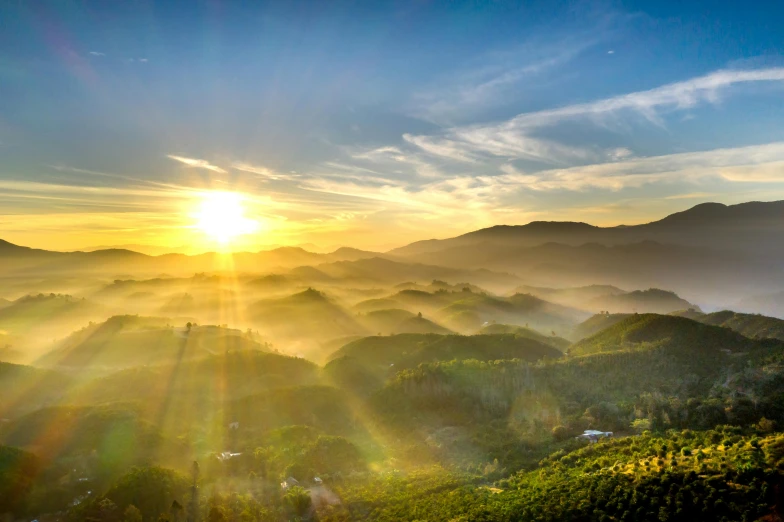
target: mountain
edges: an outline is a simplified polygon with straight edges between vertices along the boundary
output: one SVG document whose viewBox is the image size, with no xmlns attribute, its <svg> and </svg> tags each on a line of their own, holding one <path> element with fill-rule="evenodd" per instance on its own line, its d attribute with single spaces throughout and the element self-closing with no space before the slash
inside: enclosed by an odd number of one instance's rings
<svg viewBox="0 0 784 522">
<path fill-rule="evenodd" d="M 258 252 L 239 252 L 230 254 L 210 252 L 194 255 L 171 253 L 153 256 L 125 249 L 115 248 L 85 252 L 59 252 L 28 248 L 0 240 L 0 268 L 4 273 L 16 275 L 65 273 L 72 274 L 110 274 L 127 273 L 152 275 L 164 272 L 176 274 L 230 270 L 252 272 L 271 270 L 291 269 L 303 265 L 357 260 L 384 255 L 374 252 L 368 252 L 350 248 L 341 248 L 329 254 L 314 253 L 297 247 L 284 247 Z"/>
<path fill-rule="evenodd" d="M 728 206 L 717 203 L 705 203 L 647 224 L 617 227 L 597 227 L 585 223 L 540 221 L 518 226 L 501 225 L 468 233 L 451 239 L 419 241 L 390 251 L 390 255 L 409 257 L 459 246 L 514 242 L 516 246 L 532 246 L 552 242 L 575 246 L 591 242 L 611 245 L 647 241 L 653 241 L 692 246 L 701 246 L 724 250 L 728 247 L 734 248 L 753 249 L 758 253 L 784 252 L 784 201 L 770 202 L 751 202 Z"/>
<path fill-rule="evenodd" d="M 784 256 L 784 201 L 766 203 L 754 202 L 736 205 L 706 204 L 642 225 L 601 228 L 582 223 L 537 222 L 519 226 L 497 226 L 446 239 L 417 242 L 388 252 L 389 256 L 401 260 L 467 270 L 481 268 L 513 274 L 525 279 L 527 285 L 536 287 L 583 286 L 600 282 L 623 288 L 678 288 L 680 292 L 711 302 L 721 302 L 727 295 L 761 293 L 780 286 L 784 271 L 776 260 Z"/>
</svg>

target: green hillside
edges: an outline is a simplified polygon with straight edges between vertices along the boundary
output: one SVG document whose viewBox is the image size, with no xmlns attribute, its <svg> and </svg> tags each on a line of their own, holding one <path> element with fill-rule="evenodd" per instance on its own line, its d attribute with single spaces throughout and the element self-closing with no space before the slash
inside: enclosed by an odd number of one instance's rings
<svg viewBox="0 0 784 522">
<path fill-rule="evenodd" d="M 436 521 L 475 520 L 516 520 L 641 521 L 688 522 L 696 520 L 777 520 L 781 502 L 776 493 L 784 483 L 784 475 L 781 471 L 784 441 L 780 435 L 759 437 L 755 434 L 739 434 L 735 429 L 726 431 L 680 432 L 669 435 L 624 438 L 587 446 L 572 444 L 542 460 L 537 469 L 519 473 L 490 485 L 483 484 L 482 475 L 451 473 L 435 467 L 427 473 L 385 477 L 362 483 L 340 484 L 337 490 L 343 501 L 337 509 L 325 510 L 320 520 L 432 520 Z"/>
<path fill-rule="evenodd" d="M 249 319 L 264 333 L 273 338 L 296 339 L 318 339 L 327 340 L 333 338 L 370 333 L 355 317 L 339 304 L 320 291 L 310 288 L 305 291 L 282 298 L 259 301 L 248 307 Z"/>
<path fill-rule="evenodd" d="M 65 394 L 73 383 L 71 378 L 61 373 L 29 366 L 0 362 L 0 418 L 6 418 L 56 402 Z"/>
<path fill-rule="evenodd" d="M 229 351 L 266 349 L 251 334 L 216 326 L 172 326 L 169 319 L 153 317 L 125 316 L 115 316 L 100 324 L 92 324 L 74 333 L 59 343 L 54 350 L 43 356 L 36 364 L 74 368 L 117 368 L 174 362 Z"/>
<path fill-rule="evenodd" d="M 633 348 L 646 344 L 660 343 L 686 352 L 694 350 L 704 351 L 708 350 L 714 353 L 722 351 L 741 352 L 757 346 L 743 335 L 725 328 L 705 324 L 682 317 L 651 314 L 635 314 L 599 332 L 574 344 L 569 350 L 569 354 L 576 355 Z"/>
<path fill-rule="evenodd" d="M 422 334 L 401 334 L 392 336 L 369 337 L 350 343 L 338 350 L 329 357 L 332 360 L 347 356 L 372 366 L 387 368 L 394 364 L 394 371 L 406 368 L 412 368 L 423 362 L 444 361 L 455 359 L 475 359 L 479 360 L 518 359 L 534 361 L 544 358 L 557 358 L 561 356 L 561 352 L 546 344 L 511 334 L 461 336 L 457 335 Z"/>
<path fill-rule="evenodd" d="M 784 320 L 772 317 L 755 314 L 738 313 L 732 311 L 727 310 L 706 314 L 689 311 L 672 313 L 675 315 L 684 316 L 706 324 L 729 328 L 749 338 L 771 338 L 784 340 Z"/>
<path fill-rule="evenodd" d="M 546 344 L 550 345 L 564 352 L 572 343 L 568 340 L 561 337 L 552 335 L 548 336 L 529 328 L 520 326 L 501 324 L 492 324 L 484 327 L 477 333 L 482 334 L 512 334 L 516 336 L 531 339 Z"/>
<path fill-rule="evenodd" d="M 594 315 L 577 325 L 570 333 L 569 338 L 576 341 L 589 337 L 627 318 L 633 314 L 616 314 L 600 313 Z"/>
</svg>

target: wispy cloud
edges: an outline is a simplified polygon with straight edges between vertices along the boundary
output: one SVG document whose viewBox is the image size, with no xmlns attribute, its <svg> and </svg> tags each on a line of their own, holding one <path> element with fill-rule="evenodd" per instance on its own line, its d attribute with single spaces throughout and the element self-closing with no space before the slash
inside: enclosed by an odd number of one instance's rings
<svg viewBox="0 0 784 522">
<path fill-rule="evenodd" d="M 522 42 L 475 56 L 465 56 L 465 67 L 445 77 L 438 78 L 434 85 L 415 93 L 408 109 L 411 116 L 441 125 L 448 125 L 458 121 L 464 121 L 484 109 L 505 104 L 522 97 L 531 83 L 539 86 L 553 79 L 549 75 L 572 62 L 585 52 L 600 43 L 612 38 L 629 17 L 606 13 L 602 17 L 582 18 L 579 27 L 562 28 L 557 31 L 545 30 L 526 36 Z"/>
<path fill-rule="evenodd" d="M 489 185 L 510 185 L 537 191 L 601 189 L 616 191 L 630 187 L 637 187 L 658 182 L 698 182 L 709 178 L 739 183 L 784 182 L 784 141 L 764 145 L 675 154 L 560 169 L 540 171 L 534 174 L 528 174 L 507 168 L 503 175 L 481 177 Z"/>
<path fill-rule="evenodd" d="M 88 53 L 93 56 L 99 57 L 103 57 L 107 55 L 103 52 L 91 51 Z"/>
<path fill-rule="evenodd" d="M 401 169 L 408 169 L 416 175 L 426 178 L 432 178 L 443 177 L 444 173 L 440 170 L 436 164 L 423 158 L 421 154 L 402 149 L 395 146 L 386 146 L 350 153 L 349 156 L 354 160 L 358 160 L 377 165 L 398 174 L 409 174 Z M 442 143 L 434 143 L 428 142 L 427 145 L 431 147 L 431 154 L 436 150 L 447 147 Z"/>
<path fill-rule="evenodd" d="M 569 121 L 587 121 L 606 126 L 625 113 L 640 115 L 647 121 L 660 126 L 664 125 L 662 117 L 667 112 L 690 109 L 700 104 L 717 102 L 730 87 L 751 83 L 784 81 L 784 67 L 753 70 L 722 70 L 686 81 L 673 83 L 645 91 L 636 92 L 585 103 L 521 114 L 509 120 L 491 124 L 465 126 L 450 128 L 440 135 L 430 136 L 404 135 L 405 141 L 431 153 L 454 158 L 472 158 L 481 155 L 526 159 L 555 164 L 563 164 L 596 161 L 601 157 L 591 146 L 574 146 L 536 136 L 541 130 Z"/>
<path fill-rule="evenodd" d="M 228 172 L 226 170 L 218 166 L 211 164 L 207 161 L 202 159 L 197 159 L 184 157 L 173 155 L 167 155 L 167 157 L 173 160 L 177 161 L 186 165 L 190 167 L 204 169 L 218 173 L 225 174 Z"/>
<path fill-rule="evenodd" d="M 240 171 L 255 174 L 263 178 L 275 180 L 289 180 L 299 177 L 297 174 L 291 173 L 283 173 L 267 167 L 255 165 L 243 162 L 236 162 L 231 165 L 231 168 Z"/>
</svg>

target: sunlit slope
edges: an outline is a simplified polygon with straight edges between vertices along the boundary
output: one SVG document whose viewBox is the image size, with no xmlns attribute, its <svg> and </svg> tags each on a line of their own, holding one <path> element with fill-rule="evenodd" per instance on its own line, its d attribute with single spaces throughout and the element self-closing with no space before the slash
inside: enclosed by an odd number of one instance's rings
<svg viewBox="0 0 784 522">
<path fill-rule="evenodd" d="M 517 419 L 530 429 L 533 421 L 551 428 L 561 423 L 580 426 L 592 406 L 601 412 L 597 418 L 605 429 L 628 429 L 647 394 L 675 398 L 669 418 L 673 426 L 711 426 L 732 421 L 728 416 L 740 415 L 741 406 L 734 410 L 734 397 L 757 401 L 750 418 L 781 418 L 777 395 L 781 389 L 784 343 L 774 340 L 752 340 L 725 328 L 706 325 L 686 319 L 651 314 L 631 317 L 572 347 L 569 357 L 538 366 L 519 361 L 491 361 L 460 360 L 425 364 L 397 373 L 371 401 L 376 412 L 390 426 L 415 426 L 463 425 L 469 428 L 475 423 Z M 344 373 L 360 383 L 369 376 L 349 367 L 344 364 Z M 720 399 L 704 399 L 711 390 L 721 391 Z"/>
<path fill-rule="evenodd" d="M 41 470 L 41 462 L 35 455 L 17 448 L 0 445 L 0 513 L 13 513 L 24 506 L 26 497 L 30 493 Z"/>
<path fill-rule="evenodd" d="M 382 367 L 394 366 L 395 370 L 414 367 L 423 362 L 444 361 L 455 359 L 475 359 L 479 360 L 518 359 L 534 361 L 544 358 L 557 358 L 561 356 L 560 351 L 544 343 L 510 334 L 465 336 L 455 335 L 421 334 L 400 334 L 402 335 L 368 337 L 348 344 L 330 356 L 331 361 L 346 356 L 354 358 L 366 364 Z"/>
<path fill-rule="evenodd" d="M 687 317 L 702 323 L 729 328 L 751 338 L 772 338 L 784 340 L 784 320 L 757 314 L 751 314 L 739 313 L 728 310 L 706 314 L 694 311 L 688 311 L 674 312 L 672 315 Z"/>
<path fill-rule="evenodd" d="M 43 294 L 22 297 L 0 309 L 0 330 L 18 334 L 33 338 L 47 338 L 51 340 L 64 335 L 76 328 L 92 320 L 106 317 L 108 313 L 104 308 L 90 301 L 66 295 Z"/>
<path fill-rule="evenodd" d="M 595 299 L 613 295 L 617 295 L 626 293 L 626 291 L 611 285 L 594 284 L 577 287 L 556 288 L 539 287 L 524 285 L 516 288 L 515 292 L 530 294 L 548 301 L 578 308 L 584 307 L 585 303 Z"/>
<path fill-rule="evenodd" d="M 579 324 L 572 330 L 568 336 L 572 340 L 577 341 L 591 336 L 633 315 L 629 313 L 619 314 L 612 314 L 600 313 L 592 316 Z"/>
<path fill-rule="evenodd" d="M 238 422 L 241 437 L 251 437 L 255 434 L 259 435 L 269 430 L 291 425 L 308 425 L 332 434 L 349 434 L 358 430 L 360 426 L 350 406 L 344 391 L 328 386 L 316 385 L 279 388 L 237 399 L 226 404 L 223 417 L 230 422 Z"/>
<path fill-rule="evenodd" d="M 95 468 L 97 476 L 92 478 L 100 482 L 150 460 L 182 463 L 187 454 L 184 446 L 163 436 L 155 425 L 141 417 L 139 413 L 124 405 L 109 405 L 98 407 L 82 407 L 56 406 L 40 409 L 13 420 L 5 425 L 0 432 L 0 442 L 28 450 L 49 462 L 67 458 L 77 461 L 86 458 L 96 459 Z"/>
<path fill-rule="evenodd" d="M 29 366 L 0 362 L 0 418 L 8 418 L 25 411 L 29 411 L 57 401 L 65 394 L 73 382 L 71 378 L 61 373 Z"/>
<path fill-rule="evenodd" d="M 371 333 L 368 329 L 358 322 L 356 317 L 339 304 L 320 291 L 311 289 L 283 298 L 263 300 L 255 303 L 248 310 L 249 320 L 264 333 L 273 338 L 314 339 L 326 340 L 337 337 Z"/>
<path fill-rule="evenodd" d="M 564 352 L 572 343 L 563 337 L 551 335 L 545 335 L 535 330 L 521 326 L 510 325 L 506 324 L 491 324 L 482 328 L 478 333 L 487 335 L 498 334 L 512 334 L 518 337 L 526 338 L 534 340 L 544 344 L 552 346 Z"/>
<path fill-rule="evenodd" d="M 580 448 L 568 447 L 553 453 L 532 470 L 515 474 L 491 486 L 477 486 L 475 477 L 432 468 L 430 472 L 392 479 L 386 477 L 359 484 L 339 485 L 337 491 L 343 500 L 340 506 L 324 511 L 324 520 L 366 519 L 371 520 L 549 520 L 602 521 L 665 520 L 675 522 L 689 522 L 695 520 L 774 520 L 778 518 L 779 500 L 776 492 L 784 481 L 782 471 L 782 435 L 741 434 L 729 426 L 725 431 L 668 434 L 616 439 Z"/>
<path fill-rule="evenodd" d="M 366 300 L 355 305 L 355 309 L 362 312 L 368 312 L 391 308 L 402 308 L 414 313 L 422 313 L 447 328 L 462 333 L 471 334 L 493 322 L 532 327 L 545 331 L 565 332 L 573 327 L 588 315 L 583 311 L 548 302 L 528 294 L 516 294 L 510 297 L 502 297 L 468 290 L 454 291 L 441 290 L 434 292 L 412 289 L 400 291 L 386 298 Z"/>
<path fill-rule="evenodd" d="M 316 283 L 327 281 L 340 281 L 353 284 L 397 284 L 407 281 L 421 281 L 442 280 L 460 282 L 467 281 L 484 288 L 494 291 L 505 291 L 520 284 L 519 278 L 512 274 L 487 270 L 482 267 L 467 270 L 450 268 L 433 264 L 410 263 L 379 257 L 349 261 L 341 261 L 296 268 L 289 273 L 304 280 L 310 280 Z"/>
<path fill-rule="evenodd" d="M 634 314 L 599 332 L 574 344 L 569 350 L 570 355 L 575 355 L 620 350 L 642 346 L 646 344 L 659 344 L 684 350 L 703 350 L 741 352 L 755 348 L 758 344 L 738 333 L 726 328 L 704 324 L 687 318 L 652 314 Z"/>
<path fill-rule="evenodd" d="M 156 366 L 130 368 L 104 377 L 92 380 L 75 388 L 64 400 L 76 404 L 90 404 L 133 401 L 152 409 L 161 408 L 168 402 L 179 405 L 174 409 L 186 414 L 193 413 L 188 408 L 200 411 L 202 405 L 211 408 L 222 401 L 237 398 L 273 388 L 304 384 L 314 384 L 318 378 L 318 366 L 306 360 L 278 354 L 252 351 L 222 353 L 194 360 Z"/>
<path fill-rule="evenodd" d="M 636 290 L 631 292 L 598 297 L 587 302 L 586 307 L 593 311 L 604 310 L 611 313 L 633 312 L 642 313 L 658 313 L 662 314 L 685 309 L 695 309 L 699 311 L 699 307 L 681 298 L 674 292 L 652 288 L 647 290 Z"/>
<path fill-rule="evenodd" d="M 406 310 L 398 309 L 388 309 L 384 310 L 377 310 L 362 314 L 357 316 L 357 320 L 371 331 L 381 334 L 416 333 L 431 333 L 446 334 L 453 333 L 448 329 L 425 317 L 420 316 Z"/>
<path fill-rule="evenodd" d="M 56 366 L 76 368 L 102 367 L 117 368 L 181 361 L 214 353 L 220 353 L 230 350 L 265 350 L 264 346 L 253 334 L 216 326 L 172 326 L 168 318 L 129 316 L 115 316 L 100 324 L 92 324 L 74 333 L 59 343 L 56 348 L 42 357 L 36 364 L 47 366 Z"/>
</svg>

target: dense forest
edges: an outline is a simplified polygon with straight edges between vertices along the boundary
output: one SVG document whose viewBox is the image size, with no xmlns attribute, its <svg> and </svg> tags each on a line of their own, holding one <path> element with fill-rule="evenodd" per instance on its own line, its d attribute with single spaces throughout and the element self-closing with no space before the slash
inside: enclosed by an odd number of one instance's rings
<svg viewBox="0 0 784 522">
<path fill-rule="evenodd" d="M 116 281 L 84 298 L 43 294 L 9 301 L 0 311 L 0 319 L 28 355 L 26 363 L 0 362 L 0 511 L 18 520 L 172 521 L 333 520 L 778 520 L 784 473 L 784 405 L 784 343 L 777 318 L 731 312 L 704 313 L 694 307 L 666 314 L 601 311 L 592 317 L 574 300 L 581 296 L 593 304 L 599 291 L 661 304 L 668 292 L 621 293 L 611 286 L 537 293 L 560 296 L 561 305 L 530 294 L 499 295 L 467 283 L 409 283 L 372 291 L 333 286 L 297 288 L 286 278 L 249 279 L 231 292 L 232 303 L 246 303 L 250 325 L 242 328 L 162 315 L 184 288 L 196 296 L 226 294 L 225 278 L 201 276 L 192 279 Z M 109 315 L 119 306 L 153 298 L 141 288 L 158 288 L 159 315 Z M 30 334 L 30 316 L 61 336 L 43 349 L 40 338 Z M 261 284 L 269 297 L 254 300 Z"/>
</svg>

